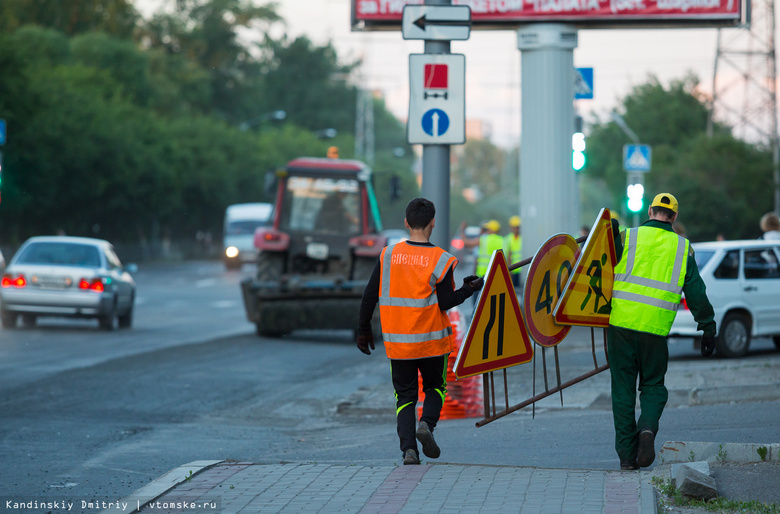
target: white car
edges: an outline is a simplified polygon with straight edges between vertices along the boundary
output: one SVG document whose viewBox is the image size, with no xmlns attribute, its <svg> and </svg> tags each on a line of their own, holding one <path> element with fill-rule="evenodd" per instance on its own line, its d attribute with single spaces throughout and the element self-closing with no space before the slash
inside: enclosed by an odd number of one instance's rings
<svg viewBox="0 0 780 514">
<path fill-rule="evenodd" d="M 4 329 L 15 328 L 20 315 L 25 326 L 34 326 L 37 318 L 42 316 L 88 318 L 97 318 L 102 329 L 113 330 L 116 319 L 120 328 L 129 328 L 132 323 L 136 287 L 130 273 L 138 268 L 134 265 L 123 266 L 116 255 L 111 244 L 106 241 L 92 238 L 61 236 L 42 236 L 28 239 L 18 250 L 10 261 L 0 282 L 0 320 Z"/>
<path fill-rule="evenodd" d="M 746 354 L 752 337 L 772 337 L 776 346 L 780 349 L 780 252 L 780 241 L 762 240 L 737 240 L 692 244 L 700 273 L 706 285 L 707 295 L 714 309 L 717 327 L 716 350 L 719 355 L 727 357 L 738 357 Z M 670 333 L 670 337 L 699 337 L 703 334 L 697 330 L 697 325 L 683 298 L 682 304 L 678 312 Z"/>
</svg>

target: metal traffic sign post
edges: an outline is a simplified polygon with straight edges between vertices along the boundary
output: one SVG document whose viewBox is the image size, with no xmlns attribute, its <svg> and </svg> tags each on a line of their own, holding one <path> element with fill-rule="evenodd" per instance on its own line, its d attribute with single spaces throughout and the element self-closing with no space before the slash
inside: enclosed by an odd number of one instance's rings
<svg viewBox="0 0 780 514">
<path fill-rule="evenodd" d="M 625 144 L 623 148 L 623 165 L 624 169 L 627 173 L 627 187 L 636 184 L 644 185 L 644 174 L 649 172 L 651 168 L 651 162 L 652 150 L 650 145 L 640 144 Z M 639 212 L 635 212 L 633 219 L 633 226 L 639 226 Z"/>
<path fill-rule="evenodd" d="M 422 144 L 422 195 L 433 202 L 437 209 L 437 229 L 432 234 L 431 241 L 440 248 L 448 249 L 450 240 L 450 144 L 465 144 L 465 56 L 450 54 L 450 39 L 468 39 L 470 32 L 471 10 L 466 6 L 451 6 L 451 0 L 426 0 L 424 5 L 410 5 L 404 7 L 402 25 L 404 39 L 424 39 L 424 54 L 410 54 L 410 104 L 407 130 L 408 144 Z"/>
</svg>

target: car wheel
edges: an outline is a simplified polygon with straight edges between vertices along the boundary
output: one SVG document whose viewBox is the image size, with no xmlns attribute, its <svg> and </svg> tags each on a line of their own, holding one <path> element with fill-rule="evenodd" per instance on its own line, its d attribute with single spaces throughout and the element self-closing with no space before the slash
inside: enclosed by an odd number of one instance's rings
<svg viewBox="0 0 780 514">
<path fill-rule="evenodd" d="M 269 330 L 263 327 L 260 323 L 256 323 L 256 334 L 262 337 L 279 338 L 283 336 L 284 332 Z"/>
<path fill-rule="evenodd" d="M 780 350 L 780 336 L 776 335 L 777 336 L 773 336 L 773 341 L 777 350 Z"/>
<path fill-rule="evenodd" d="M 235 260 L 229 260 L 225 261 L 225 266 L 227 271 L 233 271 L 240 270 L 242 266 L 242 262 L 237 259 L 233 259 Z"/>
<path fill-rule="evenodd" d="M 118 327 L 122 329 L 130 328 L 132 325 L 134 307 L 131 302 L 131 305 L 126 313 L 122 315 L 118 316 Z"/>
<path fill-rule="evenodd" d="M 30 314 L 23 314 L 22 317 L 22 323 L 24 327 L 26 327 L 30 328 L 35 327 L 37 319 L 38 318 L 34 315 Z"/>
<path fill-rule="evenodd" d="M 99 325 L 101 329 L 110 331 L 114 329 L 114 321 L 116 317 L 116 301 L 114 301 L 111 311 L 109 313 L 102 315 L 98 317 Z"/>
<path fill-rule="evenodd" d="M 747 353 L 751 336 L 750 334 L 751 326 L 750 318 L 744 314 L 736 312 L 732 312 L 727 314 L 724 318 L 716 340 L 716 347 L 718 354 L 727 357 L 739 357 L 743 356 Z"/>
<path fill-rule="evenodd" d="M 2 311 L 0 314 L 0 320 L 2 324 L 2 328 L 11 329 L 16 327 L 17 317 L 18 317 L 17 313 L 10 311 Z"/>
</svg>

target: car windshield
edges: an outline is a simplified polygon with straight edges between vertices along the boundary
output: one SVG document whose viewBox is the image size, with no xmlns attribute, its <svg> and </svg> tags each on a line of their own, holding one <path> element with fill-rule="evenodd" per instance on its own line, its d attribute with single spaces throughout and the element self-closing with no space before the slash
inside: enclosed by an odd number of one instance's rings
<svg viewBox="0 0 780 514">
<path fill-rule="evenodd" d="M 358 180 L 302 177 L 290 177 L 287 183 L 281 219 L 281 228 L 284 229 L 330 233 L 355 233 L 359 231 L 360 211 Z"/>
<path fill-rule="evenodd" d="M 73 243 L 51 242 L 41 242 L 37 243 L 32 243 L 25 248 L 16 262 L 18 264 L 31 264 L 54 265 L 97 268 L 100 267 L 100 258 L 98 248 L 92 245 Z"/>
<path fill-rule="evenodd" d="M 229 223 L 228 230 L 228 235 L 253 235 L 256 228 L 266 226 L 267 221 L 255 220 L 237 220 Z"/>
<path fill-rule="evenodd" d="M 715 252 L 711 250 L 696 250 L 695 253 L 695 258 L 698 269 L 701 270 L 714 254 Z"/>
</svg>

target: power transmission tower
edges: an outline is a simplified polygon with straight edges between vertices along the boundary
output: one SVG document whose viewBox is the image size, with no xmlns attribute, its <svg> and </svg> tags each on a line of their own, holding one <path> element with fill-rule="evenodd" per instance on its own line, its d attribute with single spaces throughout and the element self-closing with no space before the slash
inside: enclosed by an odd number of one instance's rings
<svg viewBox="0 0 780 514">
<path fill-rule="evenodd" d="M 374 109 L 373 98 L 370 92 L 358 86 L 357 93 L 356 118 L 355 133 L 355 154 L 356 158 L 362 158 L 369 166 L 373 166 L 374 162 Z"/>
<path fill-rule="evenodd" d="M 778 145 L 778 122 L 776 89 L 775 28 L 774 0 L 752 0 L 748 5 L 748 15 L 747 24 L 738 28 L 718 28 L 717 47 L 713 76 L 713 95 L 707 131 L 712 136 L 714 118 L 726 123 L 734 128 L 734 135 L 744 140 L 764 145 L 773 153 L 774 211 L 780 213 L 780 149 Z"/>
</svg>

